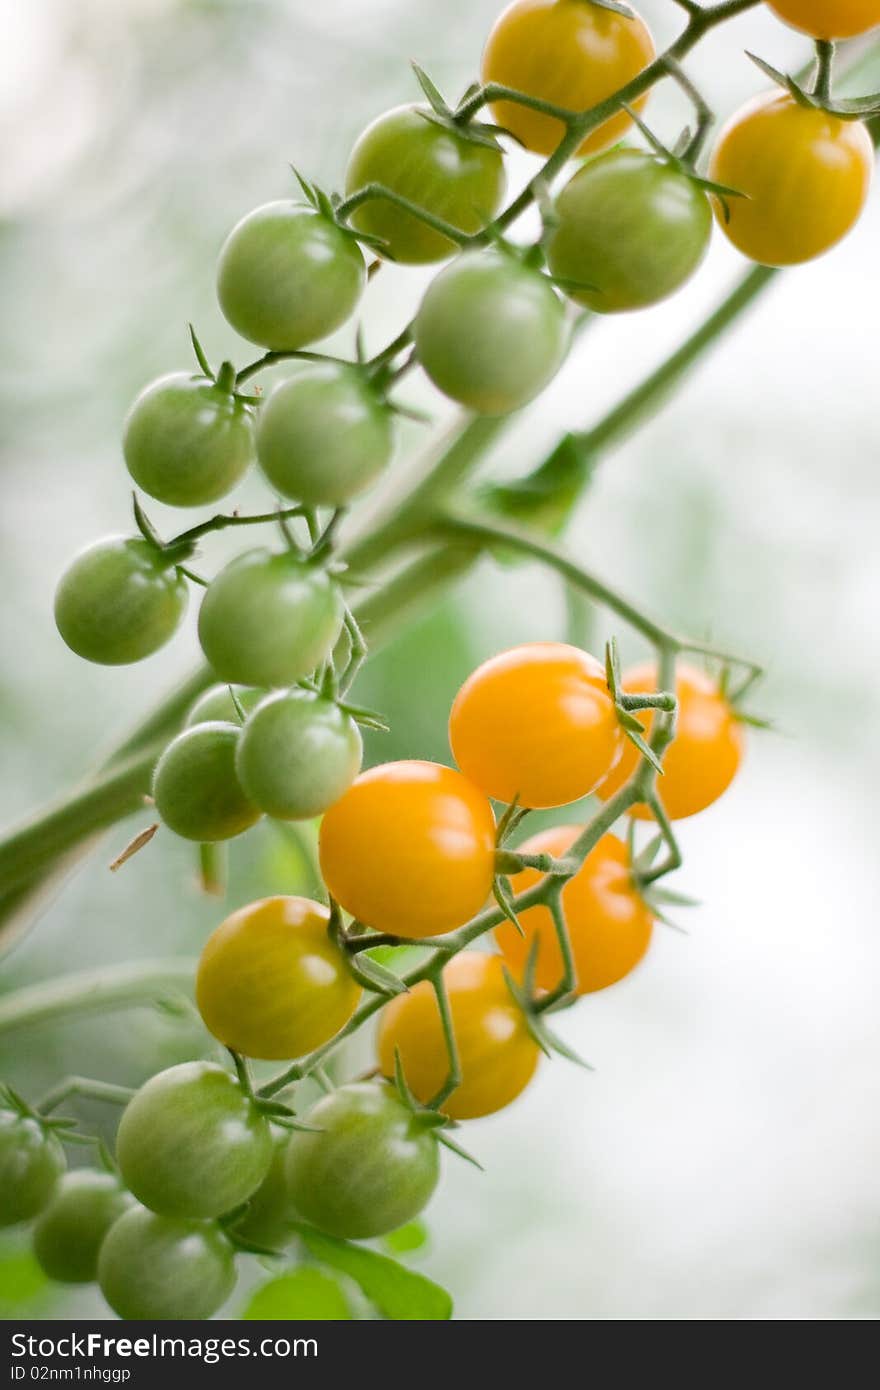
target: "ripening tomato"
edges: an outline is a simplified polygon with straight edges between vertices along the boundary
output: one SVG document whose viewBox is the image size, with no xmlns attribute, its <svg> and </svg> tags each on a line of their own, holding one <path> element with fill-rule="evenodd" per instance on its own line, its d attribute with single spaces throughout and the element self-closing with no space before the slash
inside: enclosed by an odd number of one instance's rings
<svg viewBox="0 0 880 1390">
<path fill-rule="evenodd" d="M 720 797 L 736 775 L 743 753 L 742 727 L 714 681 L 702 671 L 679 662 L 676 669 L 676 693 L 678 701 L 676 736 L 663 757 L 664 774 L 656 779 L 656 789 L 668 816 L 673 820 L 688 817 L 705 809 Z M 615 793 L 635 770 L 639 754 L 628 740 L 622 756 L 616 768 L 598 789 L 598 796 L 606 800 Z M 630 670 L 623 675 L 622 686 L 627 693 L 656 691 L 656 669 L 647 664 Z M 637 805 L 629 813 L 640 819 L 651 819 L 647 806 Z M 651 726 L 652 712 L 644 711 L 636 715 L 648 730 Z"/>
<path fill-rule="evenodd" d="M 371 485 L 386 467 L 392 455 L 394 435 L 392 411 L 382 396 L 355 366 L 327 363 L 313 367 L 275 387 L 260 410 L 256 447 L 261 469 L 274 489 L 284 496 L 311 506 L 344 506 Z"/>
<path fill-rule="evenodd" d="M 493 884 L 495 852 L 495 822 L 490 804 L 471 782 L 454 770 L 428 762 L 404 761 L 380 765 L 362 774 L 324 816 L 319 838 L 320 865 L 327 888 L 341 906 L 368 927 L 412 939 L 446 933 L 465 923 L 483 907 Z"/>
<path fill-rule="evenodd" d="M 117 1159 L 124 1183 L 141 1203 L 164 1216 L 218 1217 L 247 1200 L 263 1181 L 271 1163 L 273 1143 L 268 1121 L 228 1070 L 208 1062 L 186 1062 L 157 1073 L 138 1090 L 124 1110 L 116 1136 Z"/>
<path fill-rule="evenodd" d="M 695 181 L 652 153 L 622 147 L 587 162 L 572 178 L 555 200 L 556 221 L 547 240 L 548 266 L 568 296 L 596 312 L 608 313 L 647 307 L 672 294 L 694 273 L 708 249 L 712 228 L 712 211 L 708 198 Z M 576 282 L 570 289 L 564 281 Z"/>
<path fill-rule="evenodd" d="M 318 1101 L 304 1119 L 314 1132 L 293 1132 L 288 1146 L 286 1168 L 289 1196 L 301 1216 L 329 1234 L 340 1238 L 363 1239 L 385 1234 L 412 1220 L 425 1207 L 437 1184 L 440 1166 L 437 1141 L 425 1119 L 405 1106 L 392 1087 L 373 1083 L 354 1083 L 340 1087 Z"/>
<path fill-rule="evenodd" d="M 251 407 L 204 376 L 180 373 L 169 374 L 150 384 L 135 400 L 124 423 L 123 446 L 126 464 L 131 477 L 149 495 L 171 506 L 196 507 L 219 500 L 234 487 L 254 461 L 254 433 Z"/>
<path fill-rule="evenodd" d="M 418 361 L 439 390 L 457 402 L 481 414 L 498 415 L 511 412 L 532 400 L 553 377 L 563 361 L 569 337 L 564 307 L 548 278 L 507 253 L 493 249 L 462 255 L 437 275 L 425 294 L 413 325 Z"/>
<path fill-rule="evenodd" d="M 345 606 L 338 586 L 324 569 L 289 552 L 275 554 L 265 548 L 240 554 L 219 573 L 206 590 L 199 613 L 198 634 L 206 658 L 220 678 L 229 682 L 272 688 L 288 686 L 315 670 L 331 653 L 342 628 Z"/>
<path fill-rule="evenodd" d="M 274 1134 L 273 1157 L 268 1171 L 261 1185 L 248 1200 L 247 1206 L 231 1228 L 235 1236 L 271 1250 L 281 1250 L 295 1238 L 295 1225 L 297 1217 L 288 1188 L 286 1173 L 286 1161 L 290 1130 L 278 1128 Z"/>
<path fill-rule="evenodd" d="M 236 1278 L 233 1249 L 216 1223 L 160 1215 L 136 1205 L 114 1223 L 101 1246 L 98 1262 L 98 1282 L 108 1305 L 123 1319 L 151 1321 L 208 1319 L 213 1316 L 231 1294 Z"/>
<path fill-rule="evenodd" d="M 303 820 L 323 814 L 350 786 L 361 769 L 363 746 L 357 723 L 336 702 L 306 690 L 297 689 L 268 695 L 250 715 L 241 731 L 236 758 L 237 775 L 246 793 L 262 811 L 278 819 Z"/>
<path fill-rule="evenodd" d="M 637 76 L 656 56 L 651 32 L 637 14 L 628 17 L 585 0 L 514 0 L 497 20 L 487 42 L 482 61 L 482 83 L 498 83 L 570 111 L 584 111 L 599 104 Z M 566 129 L 559 120 L 509 101 L 499 101 L 492 106 L 493 118 L 536 154 L 549 155 L 557 148 Z M 596 153 L 616 144 L 632 122 L 624 112 L 614 115 L 589 134 L 577 150 L 578 154 Z M 629 104 L 639 111 L 644 107 L 646 95 Z"/>
<path fill-rule="evenodd" d="M 510 1104 L 525 1088 L 536 1070 L 540 1052 L 506 983 L 501 958 L 484 952 L 466 951 L 452 959 L 443 971 L 459 1059 L 461 1083 L 441 1107 L 452 1119 L 469 1119 L 490 1114 Z M 428 981 L 422 981 L 405 994 L 398 995 L 383 1009 L 378 1036 L 378 1056 L 383 1075 L 395 1076 L 395 1053 L 399 1054 L 406 1082 L 416 1097 L 425 1104 L 441 1091 L 449 1072 L 448 1052 L 434 989 Z"/>
<path fill-rule="evenodd" d="M 56 625 L 65 643 L 80 657 L 99 664 L 119 665 L 137 662 L 156 651 L 172 637 L 183 617 L 189 597 L 186 582 L 145 539 L 116 536 L 98 541 L 80 553 L 62 575 L 56 591 L 54 612 Z"/>
<path fill-rule="evenodd" d="M 38 1219 L 33 1232 L 34 1254 L 41 1267 L 50 1278 L 63 1283 L 87 1283 L 96 1280 L 99 1251 L 105 1236 L 117 1219 L 134 1204 L 134 1198 L 124 1190 L 115 1174 L 91 1169 L 77 1169 L 64 1176 L 51 1202 Z"/>
<path fill-rule="evenodd" d="M 769 7 L 785 22 L 811 36 L 820 39 L 844 39 L 863 34 L 880 25 L 880 0 L 768 0 Z"/>
<path fill-rule="evenodd" d="M 246 794 L 236 773 L 236 752 L 241 733 L 241 726 L 222 722 L 205 722 L 183 730 L 166 748 L 159 759 L 153 775 L 152 794 L 159 817 L 174 832 L 184 838 L 203 843 L 222 841 L 240 834 L 260 820 L 261 810 Z"/>
<path fill-rule="evenodd" d="M 31 1219 L 47 1206 L 53 1195 L 66 1166 L 64 1150 L 56 1134 L 42 1125 L 36 1116 L 4 1107 L 0 1112 L 0 1228 Z"/>
<path fill-rule="evenodd" d="M 227 320 L 245 339 L 273 350 L 295 350 L 324 338 L 348 320 L 357 305 L 367 281 L 364 257 L 355 239 L 325 215 L 291 201 L 276 201 L 255 209 L 233 228 L 219 254 L 217 288 L 220 306 Z"/>
<path fill-rule="evenodd" d="M 427 106 L 401 106 L 380 116 L 361 134 L 352 152 L 346 173 L 347 197 L 370 184 L 380 184 L 462 232 L 475 234 L 494 218 L 504 196 L 506 181 L 501 150 L 469 137 L 466 128 L 457 129 L 438 121 Z M 410 264 L 434 262 L 455 254 L 456 244 L 403 209 L 386 200 L 376 198 L 355 210 L 351 222 L 360 230 L 386 242 L 391 259 Z"/>
<path fill-rule="evenodd" d="M 492 657 L 473 672 L 458 692 L 450 714 L 449 735 L 453 754 L 463 773 L 490 797 L 530 808 L 561 806 L 591 793 L 621 757 L 623 737 L 601 663 L 587 653 L 566 644 L 546 642 L 522 645 Z"/>
<path fill-rule="evenodd" d="M 634 885 L 627 846 L 613 834 L 604 835 L 563 890 L 562 905 L 574 961 L 578 996 L 608 987 L 628 975 L 645 955 L 651 940 L 654 920 Z M 495 929 L 496 940 L 515 977 L 522 978 L 533 940 L 538 939 L 535 981 L 540 988 L 550 991 L 563 982 L 564 967 L 551 912 L 546 906 L 537 906 L 518 913 L 524 936 L 507 920 Z M 584 827 L 567 825 L 543 831 L 520 846 L 523 853 L 565 856 Z M 511 887 L 516 895 L 538 884 L 543 876 L 537 870 L 527 869 L 511 877 Z"/>
<path fill-rule="evenodd" d="M 785 266 L 809 261 L 831 248 L 852 229 L 863 209 L 873 177 L 874 148 L 866 127 L 858 121 L 844 121 L 822 110 L 803 107 L 787 93 L 778 91 L 758 96 L 738 111 L 721 131 L 711 159 L 709 178 L 747 195 L 726 199 L 727 210 L 715 199 L 716 219 L 729 240 L 750 259 L 767 266 Z"/>
<path fill-rule="evenodd" d="M 361 991 L 349 970 L 345 954 L 328 935 L 329 912 L 324 906 L 305 898 L 279 896 L 254 902 L 230 915 L 209 937 L 199 961 L 196 984 L 197 1005 L 208 1030 L 228 1047 L 252 1058 L 278 1060 L 298 1057 L 332 1038 L 354 1013 Z"/>
</svg>

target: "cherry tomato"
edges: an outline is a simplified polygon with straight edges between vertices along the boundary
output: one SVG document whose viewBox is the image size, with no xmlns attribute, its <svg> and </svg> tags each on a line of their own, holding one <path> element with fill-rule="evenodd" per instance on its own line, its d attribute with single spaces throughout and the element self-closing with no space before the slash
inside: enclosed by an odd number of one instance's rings
<svg viewBox="0 0 880 1390">
<path fill-rule="evenodd" d="M 63 1147 L 57 1137 L 34 1116 L 3 1108 L 0 1112 L 0 1228 L 33 1218 L 45 1208 L 51 1199 L 66 1165 Z"/>
<path fill-rule="evenodd" d="M 55 596 L 55 622 L 64 641 L 78 656 L 98 664 L 117 665 L 137 662 L 156 651 L 170 639 L 183 619 L 188 597 L 186 582 L 174 569 L 163 564 L 156 549 L 143 539 L 120 537 L 102 539 L 80 553 L 61 577 Z"/>
<path fill-rule="evenodd" d="M 199 615 L 198 634 L 207 660 L 223 681 L 270 688 L 288 686 L 315 670 L 331 653 L 342 628 L 344 605 L 338 586 L 325 570 L 290 553 L 275 554 L 264 548 L 241 554 L 222 570 L 206 590 Z"/>
<path fill-rule="evenodd" d="M 454 758 L 465 775 L 492 798 L 531 808 L 561 806 L 593 792 L 621 756 L 623 738 L 602 666 L 591 655 L 565 644 L 548 642 L 525 644 L 490 658 L 474 671 L 458 692 L 450 714 L 449 735 Z"/>
<path fill-rule="evenodd" d="M 124 1182 L 139 1201 L 152 1210 L 167 1216 L 210 1217 L 220 1216 L 247 1200 L 265 1178 L 272 1158 L 272 1135 L 267 1121 L 230 1073 L 217 1065 L 204 1062 L 187 1062 L 158 1073 L 142 1086 L 124 1110 L 117 1133 L 117 1157 Z"/>
<path fill-rule="evenodd" d="M 253 415 L 246 404 L 205 377 L 177 372 L 155 381 L 138 396 L 129 412 L 124 425 L 123 448 L 128 471 L 136 483 L 151 496 L 167 504 L 180 507 L 204 506 L 221 498 L 233 488 L 254 461 Z"/>
<path fill-rule="evenodd" d="M 617 149 L 588 162 L 575 174 L 556 200 L 557 223 L 549 238 L 547 252 L 549 268 L 555 277 L 595 288 L 565 288 L 569 297 L 599 313 L 644 308 L 672 294 L 694 273 L 708 249 L 712 228 L 712 213 L 708 198 L 694 181 L 654 155 L 633 149 Z"/>
<path fill-rule="evenodd" d="M 63 1283 L 87 1283 L 96 1280 L 99 1250 L 106 1234 L 114 1222 L 135 1203 L 113 1174 L 89 1169 L 79 1169 L 65 1174 L 49 1205 L 41 1214 L 34 1228 L 34 1253 L 39 1264 L 50 1278 Z"/>
<path fill-rule="evenodd" d="M 209 722 L 238 723 L 239 717 L 227 684 L 219 684 L 208 688 L 197 699 L 187 715 L 184 726 L 187 728 Z M 236 698 L 247 715 L 267 694 L 263 690 L 236 686 L 235 692 Z"/>
<path fill-rule="evenodd" d="M 785 22 L 815 38 L 826 39 L 845 39 L 866 33 L 880 24 L 880 0 L 768 0 L 769 7 Z"/>
<path fill-rule="evenodd" d="M 307 819 L 324 813 L 350 786 L 360 771 L 363 750 L 361 736 L 355 721 L 333 701 L 302 689 L 269 695 L 248 718 L 239 741 L 236 765 L 241 784 L 255 805 L 273 817 L 292 820 Z"/>
<path fill-rule="evenodd" d="M 208 1030 L 228 1047 L 249 1057 L 276 1060 L 298 1057 L 332 1038 L 353 1014 L 362 992 L 349 971 L 345 955 L 328 934 L 329 911 L 317 902 L 297 897 L 274 897 L 255 902 L 231 914 L 209 937 L 199 962 L 196 986 L 197 1005 Z"/>
<path fill-rule="evenodd" d="M 564 307 L 548 279 L 508 254 L 493 250 L 464 254 L 437 275 L 425 294 L 415 320 L 414 333 L 418 359 L 437 388 L 457 402 L 485 415 L 500 415 L 515 410 L 534 398 L 556 373 L 566 352 L 568 333 Z"/>
<path fill-rule="evenodd" d="M 304 1120 L 315 1132 L 293 1132 L 288 1149 L 286 1170 L 290 1197 L 301 1216 L 332 1236 L 361 1240 L 384 1234 L 413 1219 L 427 1204 L 439 1180 L 438 1142 L 422 1118 L 408 1109 L 390 1086 L 356 1082 L 341 1087 L 319 1100 Z"/>
<path fill-rule="evenodd" d="M 393 450 L 392 412 L 385 402 L 357 368 L 329 363 L 311 368 L 275 387 L 261 409 L 257 438 L 258 462 L 274 490 L 309 506 L 340 506 L 348 503 L 372 484 L 388 464 Z"/>
<path fill-rule="evenodd" d="M 217 289 L 220 306 L 229 323 L 245 338 L 273 350 L 295 350 L 328 336 L 348 320 L 358 304 L 366 282 L 366 266 L 356 240 L 324 215 L 290 201 L 276 201 L 255 209 L 233 228 L 219 254 Z"/>
<path fill-rule="evenodd" d="M 663 757 L 664 775 L 657 777 L 656 788 L 668 816 L 673 820 L 688 817 L 705 809 L 720 797 L 736 775 L 743 753 L 743 733 L 735 714 L 713 680 L 700 670 L 678 662 L 676 674 L 676 692 L 678 700 L 676 736 Z M 628 740 L 622 758 L 615 769 L 597 791 L 602 800 L 611 797 L 634 771 L 639 756 Z M 656 669 L 647 663 L 625 673 L 622 682 L 624 691 L 631 693 L 656 690 Z M 637 805 L 629 813 L 640 819 L 651 819 L 647 806 Z M 637 715 L 648 730 L 651 726 L 652 716 L 650 711 Z"/>
<path fill-rule="evenodd" d="M 482 83 L 498 83 L 570 111 L 584 111 L 599 104 L 635 78 L 656 57 L 652 34 L 639 16 L 627 17 L 584 0 L 515 0 L 498 18 L 486 44 L 482 62 Z M 549 155 L 556 149 L 566 130 L 560 120 L 508 101 L 493 104 L 493 118 L 536 154 Z M 629 116 L 621 112 L 607 120 L 587 136 L 576 153 L 596 153 L 616 143 L 630 126 Z M 639 111 L 644 107 L 646 95 L 629 104 Z"/>
<path fill-rule="evenodd" d="M 291 1132 L 282 1129 L 275 1132 L 273 1154 L 269 1170 L 262 1184 L 249 1199 L 246 1209 L 234 1223 L 233 1230 L 236 1236 L 270 1250 L 281 1250 L 294 1239 L 297 1216 L 289 1191 L 286 1174 L 286 1159 Z"/>
<path fill-rule="evenodd" d="M 505 981 L 502 958 L 482 952 L 467 951 L 453 958 L 443 971 L 459 1059 L 462 1082 L 442 1106 L 443 1112 L 458 1121 L 491 1114 L 511 1103 L 530 1082 L 539 1060 L 539 1048 L 527 1029 L 526 1022 Z M 449 1073 L 448 1051 L 433 986 L 424 981 L 390 1001 L 382 1013 L 378 1037 L 378 1055 L 383 1075 L 394 1076 L 395 1052 L 399 1054 L 406 1082 L 416 1097 L 425 1104 L 441 1090 Z"/>
<path fill-rule="evenodd" d="M 119 1218 L 110 1229 L 101 1247 L 98 1262 L 98 1281 L 105 1299 L 121 1319 L 148 1321 L 210 1319 L 231 1294 L 236 1281 L 235 1264 L 231 1246 L 215 1223 L 162 1216 L 137 1205 Z"/>
<path fill-rule="evenodd" d="M 184 838 L 204 843 L 229 839 L 248 829 L 258 821 L 262 812 L 248 797 L 240 784 L 236 771 L 236 752 L 241 732 L 240 727 L 230 723 L 210 722 L 186 729 L 173 740 L 161 755 L 153 775 L 152 793 L 158 815 L 169 828 Z"/>
<path fill-rule="evenodd" d="M 467 129 L 455 129 L 438 121 L 427 106 L 400 106 L 380 116 L 360 136 L 352 152 L 346 173 L 346 196 L 370 184 L 380 184 L 464 233 L 475 234 L 494 218 L 504 196 L 506 179 L 501 151 L 468 137 Z M 408 264 L 435 262 L 455 254 L 455 243 L 387 200 L 375 199 L 356 209 L 351 221 L 361 231 L 386 241 L 391 259 Z"/>
<path fill-rule="evenodd" d="M 652 937 L 653 919 L 633 884 L 627 846 L 613 834 L 603 836 L 563 890 L 562 904 L 575 964 L 576 993 L 581 995 L 603 989 L 627 976 L 645 955 Z M 547 907 L 537 905 L 518 914 L 524 937 L 506 920 L 495 931 L 496 940 L 513 973 L 521 979 L 534 938 L 538 939 L 535 982 L 541 989 L 551 990 L 563 982 L 564 968 L 551 913 Z M 567 825 L 540 832 L 520 847 L 524 853 L 548 853 L 559 859 L 566 854 L 584 827 Z M 511 886 L 516 895 L 536 885 L 543 877 L 537 870 L 528 869 L 511 877 Z"/>
<path fill-rule="evenodd" d="M 320 866 L 328 890 L 341 906 L 368 927 L 413 939 L 445 933 L 465 923 L 484 906 L 494 878 L 495 824 L 489 800 L 458 772 L 429 762 L 404 761 L 380 765 L 362 774 L 324 816 L 319 837 Z"/>
<path fill-rule="evenodd" d="M 738 111 L 721 131 L 711 161 L 709 178 L 747 195 L 726 199 L 727 213 L 716 199 L 716 219 L 730 241 L 751 260 L 774 267 L 801 263 L 817 257 L 841 240 L 857 221 L 867 198 L 873 176 L 874 149 L 866 128 L 859 121 L 844 121 L 822 110 L 803 107 L 788 94 L 776 91 L 758 96 Z"/>
</svg>

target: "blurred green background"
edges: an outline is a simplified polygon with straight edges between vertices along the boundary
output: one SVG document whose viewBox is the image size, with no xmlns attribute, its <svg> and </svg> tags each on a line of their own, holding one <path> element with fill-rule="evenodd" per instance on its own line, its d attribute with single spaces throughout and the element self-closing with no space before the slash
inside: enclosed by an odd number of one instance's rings
<svg viewBox="0 0 880 1390">
<path fill-rule="evenodd" d="M 827 259 L 781 278 L 656 419 L 604 461 L 568 532 L 570 549 L 671 625 L 721 641 L 768 663 L 758 711 L 778 721 L 780 734 L 752 736 L 745 772 L 720 805 L 681 832 L 687 860 L 681 886 L 701 899 L 684 938 L 660 928 L 649 959 L 627 983 L 583 1003 L 561 1023 L 566 1038 L 597 1066 L 592 1076 L 556 1061 L 510 1111 L 470 1126 L 465 1139 L 487 1173 L 452 1160 L 429 1214 L 433 1242 L 420 1266 L 454 1291 L 458 1317 L 485 1319 L 853 1319 L 880 1315 L 880 1133 L 877 1074 L 880 887 L 873 831 L 879 710 L 876 359 L 878 206 L 876 196 L 854 235 Z M 228 227 L 251 206 L 291 191 L 290 160 L 326 186 L 339 186 L 349 146 L 367 120 L 416 94 L 407 60 L 418 59 L 451 97 L 472 81 L 499 0 L 370 0 L 35 0 L 5 9 L 0 98 L 0 260 L 2 400 L 0 815 L 9 822 L 70 786 L 196 657 L 194 626 L 151 662 L 121 671 L 86 666 L 64 648 L 53 627 L 50 598 L 60 569 L 80 545 L 129 525 L 129 482 L 120 458 L 119 426 L 130 399 L 153 375 L 189 365 L 186 321 L 195 321 L 210 358 L 251 356 L 223 322 L 213 298 L 213 258 Z M 598 645 L 609 630 L 605 618 L 569 612 L 557 581 L 532 568 L 483 568 L 370 666 L 357 691 L 392 717 L 393 731 L 370 755 L 448 758 L 444 725 L 452 693 L 477 659 L 515 640 L 564 637 L 586 620 Z M 223 910 L 197 893 L 191 851 L 164 835 L 115 877 L 105 867 L 130 830 L 121 826 L 49 906 L 32 935 L 0 965 L 0 990 L 74 969 L 143 956 L 195 952 Z M 743 266 L 719 237 L 699 278 L 667 306 L 595 326 L 552 387 L 493 451 L 489 472 L 511 476 L 530 468 L 565 427 L 587 425 L 684 336 Z M 19 1032 L 0 1046 L 0 1074 L 32 1096 L 70 1070 L 130 1083 L 205 1046 L 197 1023 L 156 1009 Z M 723 114 L 761 85 L 744 47 L 785 68 L 805 61 L 807 44 L 760 11 L 712 35 L 689 66 Z M 14 1235 L 0 1242 L 0 1312 L 4 1316 L 101 1317 L 97 1295 L 46 1289 Z M 293 887 L 302 871 L 295 852 L 264 828 L 234 847 L 233 902 Z M 421 272 L 387 268 L 369 292 L 363 322 L 375 350 L 406 321 L 426 279 Z M 649 111 L 654 126 L 673 139 L 685 116 L 678 94 L 662 88 Z M 671 0 L 641 6 L 660 39 L 681 22 Z M 442 425 L 450 411 L 422 382 L 406 391 Z M 425 427 L 407 425 L 397 467 L 424 443 Z M 266 501 L 254 478 L 234 498 L 245 507 Z M 205 565 L 219 563 L 234 542 L 214 539 Z M 627 632 L 619 632 L 625 661 L 642 654 Z M 79 1106 L 87 1127 L 107 1122 L 94 1106 Z M 515 154 L 512 180 L 534 167 Z"/>
</svg>

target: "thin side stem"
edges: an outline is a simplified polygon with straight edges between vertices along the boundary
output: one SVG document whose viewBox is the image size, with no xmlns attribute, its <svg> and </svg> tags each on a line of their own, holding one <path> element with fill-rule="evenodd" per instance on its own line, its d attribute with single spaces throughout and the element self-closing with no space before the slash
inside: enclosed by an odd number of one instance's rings
<svg viewBox="0 0 880 1390">
<path fill-rule="evenodd" d="M 197 962 L 192 958 L 181 957 L 132 962 L 119 965 L 104 965 L 19 989 L 0 996 L 0 1034 L 24 1027 L 123 1008 L 148 1006 L 180 992 L 190 996 Z"/>
<path fill-rule="evenodd" d="M 60 1082 L 45 1095 L 36 1107 L 42 1115 L 48 1115 L 72 1095 L 103 1101 L 114 1105 L 125 1106 L 134 1094 L 134 1089 L 80 1076 L 69 1076 Z"/>
</svg>

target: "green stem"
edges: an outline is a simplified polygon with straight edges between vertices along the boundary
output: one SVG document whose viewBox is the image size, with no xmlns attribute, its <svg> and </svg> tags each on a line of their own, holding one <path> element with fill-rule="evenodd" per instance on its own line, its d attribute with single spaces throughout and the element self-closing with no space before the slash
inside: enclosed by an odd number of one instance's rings
<svg viewBox="0 0 880 1390">
<path fill-rule="evenodd" d="M 355 210 L 367 202 L 379 200 L 386 201 L 402 210 L 460 247 L 469 243 L 471 239 L 469 234 L 442 219 L 383 184 L 369 182 L 337 207 L 337 219 L 341 222 L 345 222 Z"/>
<path fill-rule="evenodd" d="M 828 40 L 816 40 L 816 71 L 812 94 L 820 104 L 828 102 L 831 98 L 833 69 L 835 53 L 835 46 L 833 42 Z"/>
<path fill-rule="evenodd" d="M 461 1083 L 461 1070 L 457 1044 L 447 989 L 442 973 L 432 980 L 432 986 L 434 990 L 448 1057 L 448 1072 L 446 1080 L 443 1085 L 427 1104 L 429 1109 L 439 1109 Z"/>
<path fill-rule="evenodd" d="M 61 1081 L 46 1094 L 36 1107 L 42 1115 L 48 1115 L 67 1099 L 73 1096 L 80 1096 L 122 1106 L 126 1106 L 134 1093 L 133 1089 L 79 1076 L 70 1076 Z"/>
<path fill-rule="evenodd" d="M 121 1008 L 148 1005 L 179 991 L 191 992 L 196 963 L 193 959 L 180 957 L 102 966 L 22 988 L 0 996 L 0 1034 L 26 1026 Z"/>
</svg>

